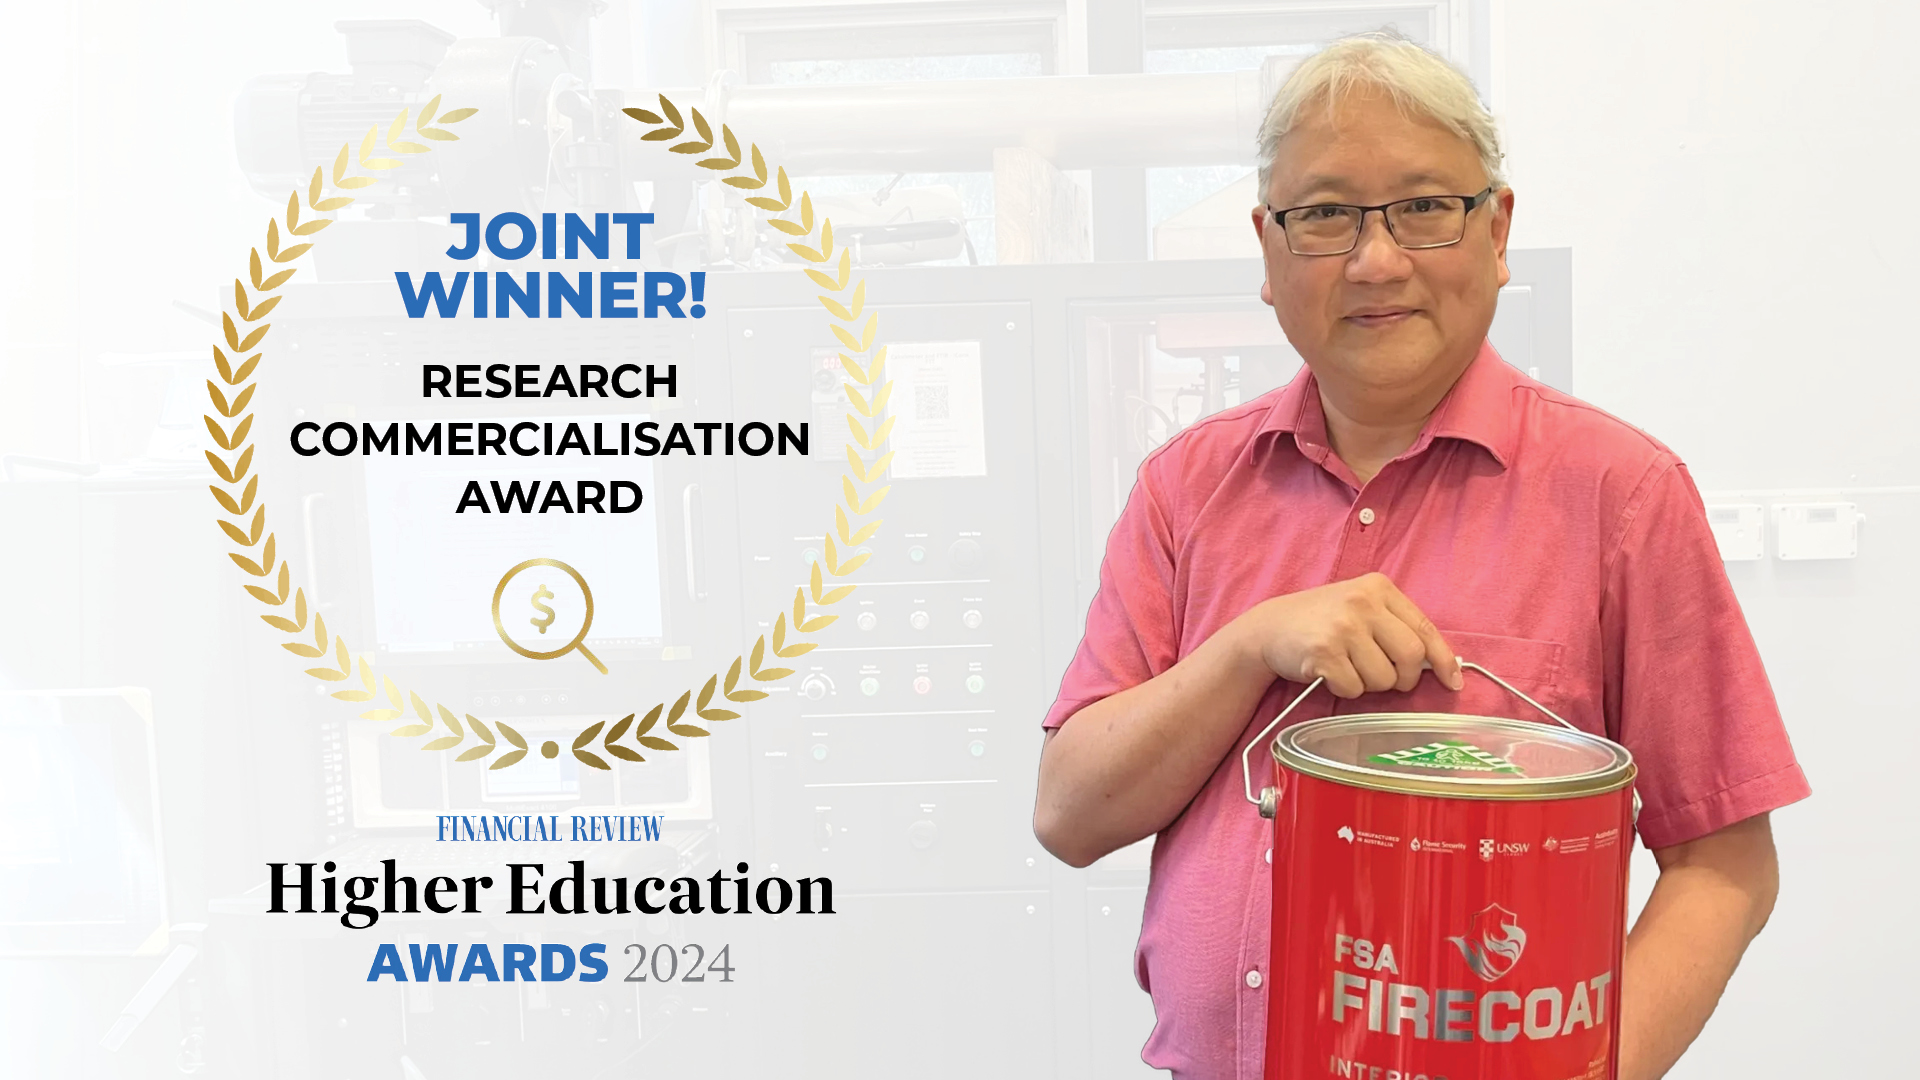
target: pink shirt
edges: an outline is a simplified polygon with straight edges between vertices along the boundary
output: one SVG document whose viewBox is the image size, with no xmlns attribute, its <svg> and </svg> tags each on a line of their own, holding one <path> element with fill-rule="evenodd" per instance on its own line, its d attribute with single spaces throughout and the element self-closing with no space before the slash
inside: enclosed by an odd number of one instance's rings
<svg viewBox="0 0 1920 1080">
<path fill-rule="evenodd" d="M 1317 384 L 1306 368 L 1286 387 L 1196 423 L 1148 458 L 1109 542 L 1083 640 L 1044 724 L 1060 726 L 1086 705 L 1161 673 L 1262 599 L 1382 571 L 1433 619 L 1460 657 L 1482 664 L 1579 726 L 1626 744 L 1639 762 L 1640 839 L 1654 849 L 1694 839 L 1809 794 L 1687 468 L 1666 446 L 1602 411 L 1523 376 L 1485 345 L 1410 448 L 1364 486 L 1330 449 Z M 1303 687 L 1276 681 L 1247 720 L 1242 736 L 1189 806 L 1157 839 L 1136 962 L 1137 979 L 1153 998 L 1157 1022 L 1142 1059 L 1182 1077 L 1257 1080 L 1264 1051 L 1272 828 L 1243 797 L 1238 751 Z M 1416 710 L 1528 717 L 1532 710 L 1472 671 L 1457 696 L 1428 676 L 1412 694 L 1374 694 L 1346 703 L 1318 693 L 1294 715 Z"/>
</svg>

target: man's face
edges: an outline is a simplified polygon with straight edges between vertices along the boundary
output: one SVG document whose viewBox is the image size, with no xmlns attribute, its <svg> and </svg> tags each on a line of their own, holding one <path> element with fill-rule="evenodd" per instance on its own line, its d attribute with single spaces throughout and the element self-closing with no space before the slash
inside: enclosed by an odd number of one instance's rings
<svg viewBox="0 0 1920 1080">
<path fill-rule="evenodd" d="M 1470 363 L 1491 324 L 1499 288 L 1510 279 L 1505 257 L 1513 194 L 1504 189 L 1467 215 L 1465 233 L 1458 245 L 1406 251 L 1389 235 L 1381 213 L 1367 213 L 1357 247 L 1344 256 L 1292 255 L 1281 228 L 1263 207 L 1253 213 L 1263 243 L 1267 280 L 1263 291 L 1290 343 L 1323 381 L 1338 380 L 1362 392 L 1411 389 Z M 1337 103 L 1331 113 L 1318 102 L 1302 110 L 1301 121 L 1278 144 L 1266 199 L 1276 210 L 1320 203 L 1376 205 L 1422 195 L 1474 195 L 1489 185 L 1473 144 L 1423 115 L 1402 113 L 1385 94 L 1362 89 Z"/>
</svg>

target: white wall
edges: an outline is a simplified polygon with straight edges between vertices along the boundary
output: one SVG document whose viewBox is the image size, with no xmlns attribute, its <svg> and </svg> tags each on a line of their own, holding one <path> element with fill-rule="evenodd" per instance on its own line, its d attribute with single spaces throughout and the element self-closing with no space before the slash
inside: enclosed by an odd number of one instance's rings
<svg viewBox="0 0 1920 1080">
<path fill-rule="evenodd" d="M 1857 561 L 1729 565 L 1816 794 L 1775 816 L 1784 873 L 1781 903 L 1701 1040 L 1672 1075 L 1683 1080 L 1731 1076 L 1894 1075 L 1911 1071 L 1895 991 L 1920 954 L 1910 931 L 1914 811 L 1907 766 L 1888 749 L 1909 738 L 1920 713 L 1903 684 L 1919 637 L 1908 614 L 1919 595 L 1913 558 L 1920 520 L 1920 432 L 1911 415 L 1920 383 L 1911 313 L 1920 273 L 1912 257 L 1920 222 L 1907 208 L 1920 160 L 1920 132 L 1911 115 L 1920 75 L 1911 53 L 1920 11 L 1896 3 L 1567 3 L 1512 0 L 1496 4 L 1495 104 L 1504 124 L 1517 203 L 1514 245 L 1574 249 L 1575 391 L 1660 437 L 1688 460 L 1708 497 L 1773 502 L 1823 495 L 1857 501 L 1869 512 Z M 1642 894 L 1653 878 L 1651 859 L 1641 852 L 1634 881 Z"/>
</svg>

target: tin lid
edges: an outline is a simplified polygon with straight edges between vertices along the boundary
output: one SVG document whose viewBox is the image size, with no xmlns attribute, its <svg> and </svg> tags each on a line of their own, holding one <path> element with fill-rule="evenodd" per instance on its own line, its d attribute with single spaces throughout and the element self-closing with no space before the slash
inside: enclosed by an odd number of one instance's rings
<svg viewBox="0 0 1920 1080">
<path fill-rule="evenodd" d="M 1377 713 L 1333 717 L 1294 725 L 1282 731 L 1272 744 L 1275 761 L 1294 771 L 1345 784 L 1378 790 L 1461 798 L 1521 800 L 1574 797 L 1614 791 L 1631 783 L 1636 770 L 1629 751 L 1607 739 L 1557 726 L 1514 719 L 1429 713 Z"/>
</svg>

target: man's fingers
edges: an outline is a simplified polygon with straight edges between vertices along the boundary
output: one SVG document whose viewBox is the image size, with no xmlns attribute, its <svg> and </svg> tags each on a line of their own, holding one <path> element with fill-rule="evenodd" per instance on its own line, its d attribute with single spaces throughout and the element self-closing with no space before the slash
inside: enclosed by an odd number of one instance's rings
<svg viewBox="0 0 1920 1080">
<path fill-rule="evenodd" d="M 1426 658 L 1443 684 L 1456 691 L 1462 689 L 1464 682 L 1458 659 L 1433 622 L 1410 600 L 1395 587 L 1387 593 L 1387 608 L 1421 640 Z"/>
<path fill-rule="evenodd" d="M 1328 660 L 1310 664 L 1306 674 L 1309 681 L 1316 677 L 1324 679 L 1327 687 L 1335 696 L 1345 699 L 1358 698 L 1366 689 L 1361 677 L 1347 657 L 1339 656 Z"/>
<path fill-rule="evenodd" d="M 1393 689 L 1399 681 L 1399 672 L 1390 658 L 1370 637 L 1349 647 L 1348 660 L 1361 679 L 1366 690 L 1370 692 L 1382 692 Z"/>
<path fill-rule="evenodd" d="M 1396 674 L 1393 688 L 1402 692 L 1413 690 L 1420 679 L 1427 656 L 1427 645 L 1413 629 L 1396 617 L 1390 615 L 1381 619 L 1373 629 L 1374 642 L 1392 664 Z"/>
</svg>

